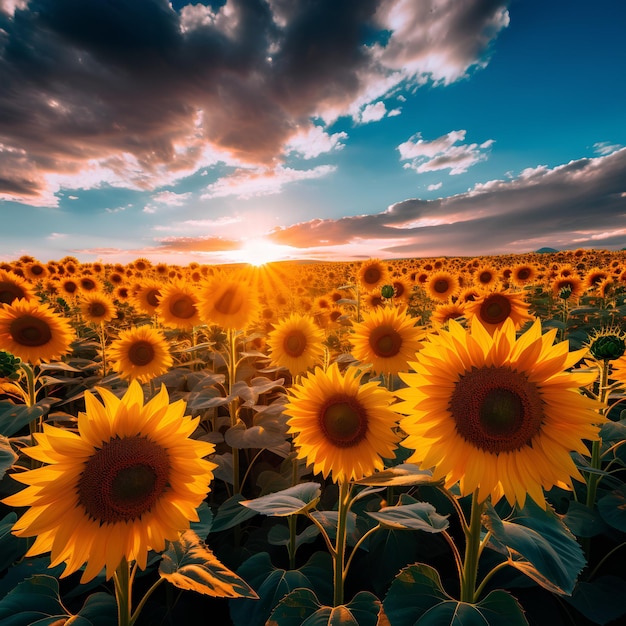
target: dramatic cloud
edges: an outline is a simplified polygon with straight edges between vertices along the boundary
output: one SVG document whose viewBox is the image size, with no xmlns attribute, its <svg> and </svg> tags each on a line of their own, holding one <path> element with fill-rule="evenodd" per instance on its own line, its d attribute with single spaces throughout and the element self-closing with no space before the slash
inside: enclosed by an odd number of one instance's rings
<svg viewBox="0 0 626 626">
<path fill-rule="evenodd" d="M 287 156 L 296 149 L 307 159 L 340 147 L 343 137 L 319 129 L 312 146 L 305 150 L 301 130 L 326 125 L 348 114 L 356 121 L 376 121 L 387 109 L 383 99 L 403 89 L 411 89 L 428 82 L 449 84 L 486 63 L 490 43 L 509 22 L 505 0 L 474 0 L 425 3 L 408 0 L 320 0 L 232 0 L 222 3 L 184 5 L 161 0 L 95 2 L 82 0 L 0 0 L 0 199 L 42 206 L 57 206 L 61 189 L 92 189 L 103 185 L 138 190 L 156 190 L 181 180 L 203 168 L 222 161 L 230 166 L 285 167 Z M 447 157 L 462 167 L 472 155 L 451 153 Z M 208 196 L 223 192 L 221 187 L 211 187 Z M 427 163 L 436 168 L 436 157 Z"/>
<path fill-rule="evenodd" d="M 419 173 L 446 169 L 450 169 L 450 175 L 465 173 L 469 167 L 487 158 L 486 151 L 493 145 L 494 141 L 490 139 L 480 144 L 475 143 L 454 145 L 465 140 L 466 130 L 459 130 L 450 132 L 432 141 L 423 140 L 420 133 L 398 146 L 401 161 L 408 161 L 403 167 L 413 169 Z"/>
<path fill-rule="evenodd" d="M 616 248 L 626 247 L 626 231 L 619 226 L 626 220 L 626 149 L 622 149 L 607 156 L 574 161 L 552 169 L 543 166 L 523 171 L 518 178 L 511 180 L 496 180 L 476 186 L 469 192 L 435 200 L 410 199 L 393 205 L 382 213 L 342 218 L 338 220 L 314 220 L 275 230 L 269 235 L 274 242 L 302 248 L 321 246 L 349 246 L 355 242 L 380 240 L 388 242 L 378 249 L 371 248 L 370 256 L 394 257 L 452 255 L 466 256 L 530 251 L 545 246 L 564 248 L 570 246 Z"/>
</svg>

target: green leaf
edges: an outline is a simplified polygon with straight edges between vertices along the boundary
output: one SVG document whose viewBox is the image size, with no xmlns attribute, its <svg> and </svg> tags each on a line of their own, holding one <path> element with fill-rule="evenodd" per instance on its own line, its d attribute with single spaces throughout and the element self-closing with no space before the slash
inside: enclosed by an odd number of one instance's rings
<svg viewBox="0 0 626 626">
<path fill-rule="evenodd" d="M 236 493 L 221 504 L 211 526 L 211 532 L 216 533 L 236 526 L 257 515 L 257 512 L 247 507 L 240 505 L 244 498 L 240 493 Z"/>
<path fill-rule="evenodd" d="M 0 401 L 0 434 L 10 438 L 31 422 L 37 419 L 45 413 L 44 408 L 40 406 L 29 407 L 24 405 L 16 405 L 8 401 Z"/>
<path fill-rule="evenodd" d="M 384 601 L 385 612 L 393 626 L 484 626 L 488 624 L 492 626 L 528 626 L 522 608 L 510 594 L 501 590 L 493 591 L 477 604 L 462 603 L 449 596 L 443 589 L 437 570 L 425 564 L 416 564 L 403 569 L 393 581 Z"/>
<path fill-rule="evenodd" d="M 570 595 L 573 591 L 577 577 L 585 564 L 582 549 L 570 531 L 549 506 L 544 510 L 529 499 L 524 508 L 513 513 L 510 521 L 501 520 L 490 502 L 486 508 L 484 522 L 486 526 L 492 533 L 492 537 L 488 545 L 506 556 L 510 564 L 553 593 Z"/>
<path fill-rule="evenodd" d="M 295 514 L 302 513 L 315 507 L 319 500 L 321 492 L 320 484 L 314 482 L 308 482 L 299 484 L 281 491 L 263 496 L 252 500 L 245 500 L 239 503 L 259 513 L 270 516 L 287 516 Z"/>
<path fill-rule="evenodd" d="M 0 522 L 0 572 L 5 570 L 15 561 L 25 554 L 28 544 L 26 539 L 17 537 L 11 532 L 14 525 L 17 520 L 17 514 L 14 512 L 9 512 Z"/>
<path fill-rule="evenodd" d="M 428 565 L 419 563 L 403 568 L 392 582 L 384 601 L 385 612 L 393 626 L 414 626 L 421 616 L 434 607 L 444 601 L 453 600 L 443 589 L 439 574 L 436 570 Z"/>
<path fill-rule="evenodd" d="M 8 438 L 3 435 L 0 435 L 0 481 L 8 469 L 10 469 L 18 458 L 18 455 L 14 452 L 12 447 Z"/>
<path fill-rule="evenodd" d="M 622 531 L 626 531 L 626 485 L 622 484 L 619 488 L 613 490 L 599 499 L 597 504 L 598 510 L 604 521 L 614 528 Z"/>
<path fill-rule="evenodd" d="M 320 626 L 323 624 L 328 624 L 328 619 L 325 621 L 320 621 L 321 616 L 317 616 L 320 612 L 328 616 L 330 613 L 330 607 L 322 607 L 314 592 L 306 588 L 298 588 L 293 591 L 282 598 L 266 622 L 266 626 L 306 626 Z"/>
<path fill-rule="evenodd" d="M 192 590 L 207 596 L 230 598 L 257 598 L 255 591 L 241 578 L 222 564 L 192 530 L 188 530 L 181 534 L 180 540 L 176 542 L 170 542 L 167 550 L 163 553 L 159 571 L 160 576 L 181 589 Z"/>
<path fill-rule="evenodd" d="M 0 622 L 5 626 L 26 626 L 36 623 L 42 625 L 48 625 L 59 619 L 71 617 L 61 603 L 59 592 L 59 583 L 55 578 L 45 575 L 36 575 L 24 581 L 8 593 L 0 602 Z"/>
<path fill-rule="evenodd" d="M 274 567 L 267 552 L 262 552 L 249 557 L 236 572 L 246 579 L 257 591 L 259 599 L 254 601 L 243 599 L 229 601 L 230 612 L 234 623 L 249 626 L 264 626 L 271 613 L 283 598 L 295 590 L 303 590 L 315 597 L 315 602 L 310 605 L 319 608 L 316 593 L 329 601 L 332 597 L 332 560 L 327 552 L 316 552 L 303 567 L 296 570 L 286 570 Z"/>
<path fill-rule="evenodd" d="M 431 470 L 421 470 L 417 465 L 408 463 L 403 463 L 390 468 L 376 473 L 370 476 L 357 480 L 355 484 L 359 484 L 377 487 L 386 486 L 400 486 L 435 485 L 440 484 L 443 482 L 433 480 Z"/>
<path fill-rule="evenodd" d="M 74 616 L 68 624 L 75 626 L 108 626 L 117 623 L 117 603 L 114 596 L 103 592 L 98 592 L 88 596 L 84 604 L 76 616 Z"/>
<path fill-rule="evenodd" d="M 267 538 L 269 543 L 272 545 L 280 545 L 287 546 L 290 541 L 290 534 L 287 526 L 283 524 L 276 524 L 270 528 Z M 307 527 L 300 533 L 296 535 L 295 544 L 296 550 L 302 545 L 310 543 L 316 540 L 319 534 L 319 530 L 314 524 Z"/>
<path fill-rule="evenodd" d="M 592 537 L 603 533 L 606 529 L 606 525 L 596 510 L 591 510 L 584 504 L 573 500 L 569 502 L 567 513 L 562 519 L 566 526 L 570 529 L 572 533 L 578 537 Z"/>
<path fill-rule="evenodd" d="M 419 502 L 414 504 L 394 506 L 385 508 L 375 512 L 368 512 L 368 514 L 385 526 L 396 529 L 421 530 L 432 533 L 437 533 L 448 528 L 449 524 L 446 516 L 439 515 L 432 504 L 423 502 Z"/>
<path fill-rule="evenodd" d="M 212 531 L 213 515 L 212 511 L 206 502 L 202 502 L 197 511 L 199 518 L 199 522 L 191 522 L 190 527 L 200 538 L 206 538 L 211 531 Z"/>
<path fill-rule="evenodd" d="M 582 581 L 578 583 L 571 597 L 566 600 L 583 615 L 595 624 L 603 625 L 612 622 L 626 613 L 626 604 L 624 600 L 626 593 L 626 580 L 612 575 L 598 577 L 591 582 Z"/>
<path fill-rule="evenodd" d="M 308 589 L 296 589 L 281 600 L 267 622 L 267 626 L 381 626 L 390 624 L 385 617 L 381 602 L 372 594 L 364 591 L 358 593 L 350 603 L 334 607 L 321 605 L 314 594 Z"/>
<path fill-rule="evenodd" d="M 528 622 L 525 617 L 522 608 L 514 597 L 502 590 L 494 590 L 479 603 L 473 604 L 451 601 L 442 602 L 429 611 L 416 622 L 416 626 L 528 626 Z"/>
<path fill-rule="evenodd" d="M 246 427 L 244 421 L 238 420 L 236 424 L 227 430 L 224 437 L 226 442 L 230 447 L 239 449 L 262 448 L 271 448 L 280 445 L 285 442 L 285 436 L 282 432 L 266 428 L 260 425 Z"/>
</svg>

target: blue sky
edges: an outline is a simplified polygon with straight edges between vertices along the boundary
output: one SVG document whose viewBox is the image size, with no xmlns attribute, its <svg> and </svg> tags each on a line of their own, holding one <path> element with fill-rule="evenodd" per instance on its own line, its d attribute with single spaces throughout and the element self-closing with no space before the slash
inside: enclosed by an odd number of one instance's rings
<svg viewBox="0 0 626 626">
<path fill-rule="evenodd" d="M 435 256 L 472 256 L 529 252 L 542 247 L 616 249 L 626 248 L 626 49 L 623 43 L 626 4 L 612 0 L 463 0 L 226 0 L 189 4 L 181 0 L 0 0 L 0 261 L 10 261 L 26 253 L 44 261 L 71 255 L 82 261 L 128 262 L 140 257 L 177 264 L 263 261 L 277 259 L 346 260 Z"/>
</svg>

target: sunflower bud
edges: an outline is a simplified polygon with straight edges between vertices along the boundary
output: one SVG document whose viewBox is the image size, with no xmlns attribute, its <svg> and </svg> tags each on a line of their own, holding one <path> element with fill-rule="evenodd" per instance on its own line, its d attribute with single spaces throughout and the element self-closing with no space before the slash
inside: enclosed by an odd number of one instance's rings
<svg viewBox="0 0 626 626">
<path fill-rule="evenodd" d="M 11 380 L 18 380 L 20 376 L 19 372 L 21 360 L 19 357 L 16 357 L 10 353 L 4 351 L 0 351 L 0 378 L 5 378 Z"/>
<path fill-rule="evenodd" d="M 616 360 L 625 354 L 626 350 L 626 345 L 623 338 L 617 335 L 608 334 L 610 335 L 601 335 L 592 342 L 589 349 L 593 357 L 598 360 Z"/>
<path fill-rule="evenodd" d="M 393 285 L 392 285 L 387 284 L 383 286 L 381 290 L 381 294 L 383 298 L 389 299 L 393 297 L 395 292 Z"/>
</svg>

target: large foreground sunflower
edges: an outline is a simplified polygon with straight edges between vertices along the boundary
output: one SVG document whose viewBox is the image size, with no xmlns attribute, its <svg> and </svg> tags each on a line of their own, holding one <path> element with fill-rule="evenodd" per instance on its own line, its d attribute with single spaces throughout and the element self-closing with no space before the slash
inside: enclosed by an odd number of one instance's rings
<svg viewBox="0 0 626 626">
<path fill-rule="evenodd" d="M 47 305 L 34 300 L 18 299 L 9 304 L 0 305 L 0 348 L 35 365 L 43 361 L 51 361 L 59 359 L 70 350 L 70 344 L 75 338 L 75 333 L 66 319 L 58 315 Z"/>
<path fill-rule="evenodd" d="M 449 320 L 449 331 L 441 330 L 424 345 L 411 365 L 415 373 L 399 374 L 408 387 L 396 392 L 403 401 L 394 408 L 407 416 L 399 424 L 408 435 L 401 445 L 416 450 L 409 460 L 426 468 L 434 468 L 434 478 L 445 479 L 448 488 L 460 481 L 461 494 L 466 495 L 478 490 L 481 501 L 491 495 L 495 502 L 504 495 L 511 504 L 524 505 L 527 493 L 538 505 L 546 506 L 542 488 L 550 489 L 555 485 L 572 489 L 571 479 L 583 480 L 570 455 L 572 451 L 588 454 L 584 440 L 598 439 L 598 425 L 605 420 L 598 412 L 599 403 L 583 395 L 579 388 L 595 381 L 596 373 L 568 372 L 581 358 L 587 349 L 568 352 L 567 341 L 553 345 L 556 328 L 542 335 L 539 319 L 517 340 L 513 322 L 509 320 L 492 335 L 475 319 L 469 332 L 456 322 Z"/>
<path fill-rule="evenodd" d="M 336 362 L 325 371 L 321 367 L 303 378 L 301 383 L 290 388 L 290 398 L 285 410 L 288 420 L 289 432 L 294 434 L 294 444 L 297 450 L 298 458 L 305 459 L 315 473 L 321 473 L 325 479 L 332 474 L 332 480 L 336 482 L 362 478 L 384 468 L 383 458 L 392 458 L 399 439 L 395 429 L 399 416 L 389 407 L 394 400 L 393 394 L 376 382 L 361 383 L 362 374 L 357 367 L 348 367 L 343 375 Z"/>
<path fill-rule="evenodd" d="M 353 357 L 359 361 L 372 364 L 373 369 L 376 373 L 393 374 L 408 370 L 408 361 L 413 360 L 416 352 L 421 346 L 420 340 L 424 334 L 423 330 L 416 326 L 416 319 L 408 314 L 404 308 L 388 307 L 380 307 L 364 313 L 362 322 L 353 324 L 353 332 L 350 336 L 349 340 L 353 347 L 352 352 Z"/>
<path fill-rule="evenodd" d="M 124 378 L 137 379 L 143 384 L 160 375 L 166 373 L 174 362 L 169 350 L 169 343 L 161 331 L 151 328 L 148 324 L 121 331 L 118 338 L 112 342 L 107 351 L 107 356 L 111 363 L 112 368 Z"/>
<path fill-rule="evenodd" d="M 285 367 L 294 375 L 305 372 L 310 368 L 320 363 L 324 355 L 324 343 L 325 336 L 323 331 L 313 320 L 310 316 L 294 313 L 280 321 L 273 330 L 268 333 L 267 342 L 270 352 L 271 361 L 273 365 Z"/>
<path fill-rule="evenodd" d="M 30 507 L 14 525 L 13 532 L 20 537 L 37 537 L 26 556 L 51 552 L 51 566 L 66 563 L 63 576 L 67 576 L 87 564 L 81 578 L 83 583 L 92 579 L 105 567 L 109 579 L 122 560 L 136 561 L 140 568 L 145 569 L 148 550 L 163 551 L 166 540 L 178 540 L 179 532 L 189 528 L 189 521 L 198 521 L 196 509 L 206 497 L 216 465 L 203 458 L 215 451 L 213 444 L 189 439 L 199 422 L 184 414 L 186 406 L 182 400 L 170 404 L 165 386 L 146 404 L 139 383 L 133 382 L 121 400 L 104 388 L 98 388 L 103 404 L 89 392 L 85 393 L 86 411 L 78 414 L 78 434 L 45 424 L 42 433 L 35 433 L 37 445 L 23 450 L 29 456 L 48 465 L 32 470 L 13 474 L 14 479 L 29 486 L 4 500 L 5 505 Z"/>
</svg>

